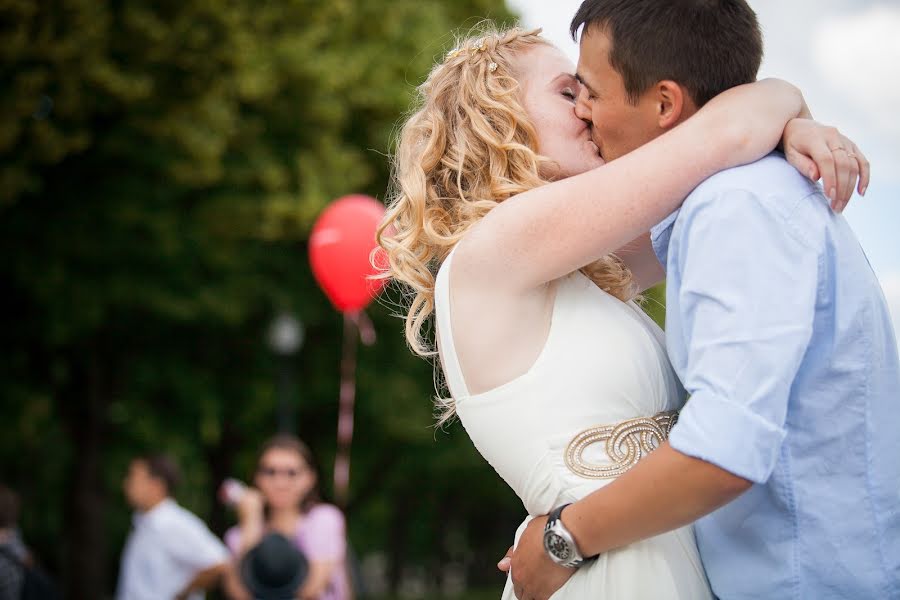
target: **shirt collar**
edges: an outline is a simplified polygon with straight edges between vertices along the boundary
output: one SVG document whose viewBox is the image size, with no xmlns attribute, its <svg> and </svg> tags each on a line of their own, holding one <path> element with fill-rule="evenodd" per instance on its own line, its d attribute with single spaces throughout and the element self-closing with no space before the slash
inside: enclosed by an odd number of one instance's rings
<svg viewBox="0 0 900 600">
<path fill-rule="evenodd" d="M 667 266 L 668 248 L 673 226 L 680 212 L 680 208 L 674 211 L 659 223 L 650 229 L 650 233 L 651 241 L 654 251 L 664 270 Z"/>
<path fill-rule="evenodd" d="M 160 518 L 177 505 L 172 498 L 166 498 L 149 510 L 145 512 L 135 511 L 133 518 L 133 525 L 136 528 L 142 525 L 148 525 Z"/>
</svg>

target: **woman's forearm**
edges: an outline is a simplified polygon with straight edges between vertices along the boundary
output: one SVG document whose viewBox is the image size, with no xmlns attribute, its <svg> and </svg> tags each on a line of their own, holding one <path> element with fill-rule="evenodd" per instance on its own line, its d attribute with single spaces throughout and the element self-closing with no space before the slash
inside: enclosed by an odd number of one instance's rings
<svg viewBox="0 0 900 600">
<path fill-rule="evenodd" d="M 678 208 L 688 194 L 702 181 L 718 171 L 759 159 L 775 147 L 788 120 L 800 113 L 802 99 L 797 89 L 783 82 L 768 80 L 733 89 L 714 99 L 692 118 L 621 158 L 589 172 L 536 188 L 502 203 L 490 212 L 470 233 L 458 256 L 471 252 L 472 260 L 480 266 L 478 275 L 494 286 L 506 284 L 524 290 L 530 290 L 571 272 L 626 245 Z"/>
<path fill-rule="evenodd" d="M 299 597 L 303 600 L 313 600 L 319 597 L 326 589 L 330 582 L 333 571 L 337 566 L 336 561 L 310 561 L 310 567 L 309 574 L 300 591 Z"/>
<path fill-rule="evenodd" d="M 238 556 L 242 556 L 261 541 L 265 529 L 265 525 L 262 519 L 248 518 L 241 521 L 240 526 L 240 543 L 238 551 Z"/>
<path fill-rule="evenodd" d="M 716 136 L 723 136 L 723 144 L 718 148 L 726 168 L 737 166 L 751 162 L 771 151 L 780 143 L 785 127 L 790 120 L 809 112 L 798 88 L 782 80 L 767 79 L 750 84 L 735 87 L 722 93 L 704 106 L 693 119 L 687 121 L 680 127 L 692 127 Z"/>
</svg>

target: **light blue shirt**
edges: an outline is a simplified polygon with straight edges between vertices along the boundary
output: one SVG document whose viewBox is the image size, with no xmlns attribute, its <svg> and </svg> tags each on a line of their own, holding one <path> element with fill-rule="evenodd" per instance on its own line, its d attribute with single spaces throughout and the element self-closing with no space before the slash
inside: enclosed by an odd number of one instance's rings
<svg viewBox="0 0 900 600">
<path fill-rule="evenodd" d="M 667 266 L 667 346 L 675 369 L 691 396 L 669 438 L 675 450 L 707 461 L 755 483 L 748 492 L 696 523 L 697 541 L 714 594 L 723 599 L 900 599 L 900 366 L 894 334 L 882 290 L 845 218 L 832 212 L 819 188 L 807 180 L 775 153 L 755 163 L 719 173 L 696 188 L 679 210 L 653 229 L 651 238 L 660 261 Z"/>
</svg>

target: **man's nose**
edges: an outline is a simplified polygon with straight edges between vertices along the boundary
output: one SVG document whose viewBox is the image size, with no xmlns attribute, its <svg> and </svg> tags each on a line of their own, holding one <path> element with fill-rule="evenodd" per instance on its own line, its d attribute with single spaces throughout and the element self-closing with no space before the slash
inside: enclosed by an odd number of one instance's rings
<svg viewBox="0 0 900 600">
<path fill-rule="evenodd" d="M 579 92 L 575 106 L 575 113 L 578 118 L 587 121 L 591 121 L 591 111 L 590 106 L 587 100 L 587 94 L 586 90 L 582 88 Z"/>
</svg>

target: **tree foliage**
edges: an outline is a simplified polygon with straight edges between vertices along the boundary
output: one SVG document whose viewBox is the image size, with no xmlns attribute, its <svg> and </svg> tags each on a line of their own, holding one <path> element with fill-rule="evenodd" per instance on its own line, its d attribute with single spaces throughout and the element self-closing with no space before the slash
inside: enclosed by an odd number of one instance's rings
<svg viewBox="0 0 900 600">
<path fill-rule="evenodd" d="M 452 31 L 474 25 L 481 17 L 509 18 L 500 0 L 329 0 L 0 0 L 0 60 L 4 93 L 0 101 L 0 287 L 8 311 L 1 334 L 5 357 L 0 363 L 1 478 L 19 489 L 24 499 L 23 532 L 48 566 L 65 580 L 69 598 L 102 598 L 112 589 L 118 552 L 129 525 L 129 512 L 118 490 L 128 460 L 137 451 L 164 449 L 178 456 L 189 476 L 180 500 L 221 529 L 229 518 L 213 500 L 215 485 L 226 475 L 248 476 L 257 444 L 274 429 L 276 364 L 265 342 L 265 329 L 277 310 L 291 310 L 306 323 L 306 345 L 293 361 L 298 383 L 298 430 L 317 451 L 327 474 L 334 451 L 341 322 L 314 284 L 304 246 L 313 219 L 330 200 L 353 191 L 384 197 L 391 133 L 435 56 L 452 44 Z M 389 306 L 371 309 L 380 340 L 360 354 L 357 427 L 349 517 L 351 536 L 358 552 L 387 551 L 395 579 L 413 565 L 437 574 L 435 566 L 449 561 L 489 568 L 502 553 L 522 509 L 457 428 L 449 436 L 431 429 L 432 367 L 410 355 Z"/>
</svg>

